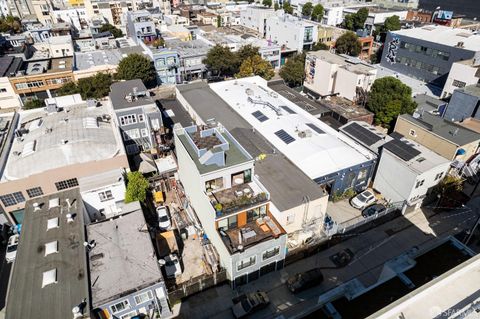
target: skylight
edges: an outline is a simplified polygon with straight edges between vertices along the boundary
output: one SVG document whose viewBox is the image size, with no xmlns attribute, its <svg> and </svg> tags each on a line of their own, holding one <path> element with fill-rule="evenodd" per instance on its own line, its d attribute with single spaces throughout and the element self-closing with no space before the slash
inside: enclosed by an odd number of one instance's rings
<svg viewBox="0 0 480 319">
<path fill-rule="evenodd" d="M 59 226 L 59 218 L 57 217 L 49 219 L 48 218 L 47 225 L 47 230 L 49 230 L 54 228 L 58 228 Z"/>
<path fill-rule="evenodd" d="M 42 287 L 42 288 L 46 286 L 57 282 L 57 270 L 55 269 L 50 270 L 45 272 L 43 272 Z"/>
<path fill-rule="evenodd" d="M 59 198 L 53 198 L 49 200 L 49 209 L 56 207 L 60 206 L 59 205 Z"/>
<path fill-rule="evenodd" d="M 22 153 L 22 157 L 25 157 L 34 153 L 36 149 L 36 140 L 28 142 L 24 145 Z"/>
<path fill-rule="evenodd" d="M 53 253 L 57 253 L 58 251 L 58 241 L 53 241 L 46 244 L 45 245 L 45 256 L 46 256 Z"/>
</svg>

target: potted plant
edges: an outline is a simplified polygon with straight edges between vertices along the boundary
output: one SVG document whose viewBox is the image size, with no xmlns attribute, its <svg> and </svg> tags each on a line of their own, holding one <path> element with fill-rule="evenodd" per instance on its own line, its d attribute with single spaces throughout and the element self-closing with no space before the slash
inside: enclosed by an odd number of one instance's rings
<svg viewBox="0 0 480 319">
<path fill-rule="evenodd" d="M 223 207 L 221 203 L 216 203 L 218 204 L 215 204 L 214 208 L 215 208 L 217 216 L 221 216 L 222 215 L 222 211 Z"/>
</svg>

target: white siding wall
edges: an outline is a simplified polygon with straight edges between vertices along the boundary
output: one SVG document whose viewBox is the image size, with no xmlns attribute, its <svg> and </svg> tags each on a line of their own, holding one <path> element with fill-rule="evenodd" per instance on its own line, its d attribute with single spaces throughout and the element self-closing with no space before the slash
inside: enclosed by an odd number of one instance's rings
<svg viewBox="0 0 480 319">
<path fill-rule="evenodd" d="M 445 163 L 438 166 L 418 176 L 412 189 L 410 196 L 408 197 L 409 201 L 413 201 L 417 198 L 425 195 L 430 188 L 436 185 L 446 176 L 448 171 L 450 167 L 450 163 Z M 423 185 L 415 189 L 416 182 L 424 180 Z M 442 178 L 435 180 L 435 178 L 439 173 L 443 173 Z"/>
<path fill-rule="evenodd" d="M 20 108 L 21 106 L 20 98 L 19 97 L 15 92 L 8 79 L 8 77 L 1 77 L 0 80 L 0 109 L 16 108 Z"/>
<path fill-rule="evenodd" d="M 459 87 L 453 86 L 453 82 L 456 80 L 458 81 L 465 82 L 466 86 L 478 83 L 479 78 L 475 76 L 476 72 L 478 71 L 478 67 L 472 67 L 471 65 L 467 65 L 460 62 L 456 62 L 458 63 L 453 63 L 451 68 L 443 90 L 441 97 L 446 97 L 453 94 L 453 91 Z"/>
<path fill-rule="evenodd" d="M 332 64 L 318 58 L 316 58 L 315 63 L 315 73 L 314 77 L 313 84 L 310 84 L 304 81 L 304 86 L 309 89 L 321 95 L 325 95 L 333 93 L 333 87 L 335 79 L 338 65 Z"/>
<path fill-rule="evenodd" d="M 104 186 L 92 190 L 81 192 L 82 198 L 85 203 L 87 210 L 92 219 L 95 219 L 94 214 L 98 213 L 102 209 L 104 209 L 107 218 L 109 217 L 108 212 L 111 211 L 115 211 L 115 203 L 120 201 L 124 201 L 125 197 L 125 193 L 126 189 L 125 184 L 122 179 L 120 182 Z M 98 193 L 107 191 L 109 189 L 112 193 L 113 198 L 102 202 Z"/>
</svg>

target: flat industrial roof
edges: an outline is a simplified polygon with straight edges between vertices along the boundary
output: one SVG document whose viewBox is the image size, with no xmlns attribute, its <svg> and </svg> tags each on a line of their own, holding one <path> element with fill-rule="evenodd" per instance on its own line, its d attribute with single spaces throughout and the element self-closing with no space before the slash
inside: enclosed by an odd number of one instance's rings
<svg viewBox="0 0 480 319">
<path fill-rule="evenodd" d="M 89 225 L 87 227 L 88 241 L 95 240 L 96 246 L 91 250 L 89 258 L 90 274 L 93 283 L 91 288 L 92 306 L 96 307 L 129 294 L 138 289 L 142 289 L 164 280 L 157 261 L 150 236 L 142 210 L 140 209 L 128 214 Z"/>
<path fill-rule="evenodd" d="M 97 161 L 117 156 L 123 149 L 119 135 L 111 121 L 100 121 L 96 118 L 110 113 L 106 106 L 88 107 L 85 102 L 79 102 L 68 107 L 68 112 L 56 112 L 48 114 L 42 109 L 20 112 L 20 126 L 30 131 L 22 135 L 22 139 L 14 139 L 10 152 L 6 168 L 1 180 L 14 180 L 23 178 L 49 170 L 75 164 Z"/>
<path fill-rule="evenodd" d="M 216 93 L 234 110 L 240 115 L 257 131 L 261 134 L 309 177 L 315 179 L 367 162 L 375 158 L 373 153 L 321 121 L 303 109 L 267 87 L 267 82 L 259 77 L 253 77 L 210 84 L 211 89 Z M 263 121 L 257 114 L 263 114 L 267 119 Z M 311 135 L 305 136 L 307 129 Z"/>
<path fill-rule="evenodd" d="M 307 176 L 282 154 L 278 152 L 274 152 L 275 147 L 260 134 L 251 129 L 253 127 L 228 105 L 204 82 L 183 85 L 178 85 L 177 88 L 184 99 L 193 107 L 195 112 L 204 122 L 210 119 L 214 119 L 226 127 L 229 131 L 242 146 L 252 157 L 256 158 L 261 154 L 266 154 L 265 159 L 255 161 L 255 174 L 258 175 L 259 181 L 266 187 L 270 194 L 272 203 L 281 211 L 284 211 L 296 207 L 304 203 L 304 196 L 308 196 L 312 200 L 323 197 L 325 194 L 321 188 L 311 179 Z"/>
<path fill-rule="evenodd" d="M 114 110 L 118 110 L 147 105 L 155 104 L 154 100 L 147 94 L 138 97 L 130 102 L 126 98 L 126 96 L 133 93 L 135 87 L 138 92 L 148 92 L 143 82 L 139 79 L 134 80 L 124 81 L 113 83 L 111 86 L 111 91 L 109 95 Z"/>
<path fill-rule="evenodd" d="M 75 52 L 74 56 L 75 62 L 75 66 L 76 70 L 85 70 L 96 66 L 105 65 L 117 65 L 123 57 L 122 53 L 117 49 L 110 49 L 108 50 L 96 50 L 96 51 L 81 53 L 83 52 Z"/>
<path fill-rule="evenodd" d="M 72 317 L 72 308 L 79 305 L 83 300 L 87 298 L 87 307 L 83 314 L 89 314 L 89 290 L 85 248 L 83 244 L 85 240 L 84 225 L 84 206 L 78 187 L 61 192 L 33 199 L 26 202 L 25 210 L 20 239 L 9 287 L 6 310 L 6 318 L 38 318 L 63 319 Z M 53 276 L 54 283 L 46 284 L 44 280 L 45 272 L 55 270 L 57 275 Z M 47 224 L 51 224 L 56 217 L 59 225 L 47 230 Z M 52 243 L 53 252 L 46 255 L 47 243 Z M 67 223 L 67 213 L 74 215 L 73 222 Z M 33 207 L 33 203 L 43 203 L 37 210 Z M 59 199 L 56 208 L 50 202 Z"/>
<path fill-rule="evenodd" d="M 450 27 L 438 25 L 429 25 L 416 28 L 408 29 L 404 29 L 396 31 L 391 31 L 391 33 L 402 36 L 405 36 L 451 47 L 457 47 L 459 42 L 463 43 L 462 49 L 473 51 L 480 51 L 480 35 L 477 34 L 467 29 L 452 28 Z"/>
</svg>

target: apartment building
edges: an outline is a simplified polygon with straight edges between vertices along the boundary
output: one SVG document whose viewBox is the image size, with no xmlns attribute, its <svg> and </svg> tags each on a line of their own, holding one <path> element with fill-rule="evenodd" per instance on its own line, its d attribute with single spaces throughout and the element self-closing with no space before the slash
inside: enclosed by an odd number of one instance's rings
<svg viewBox="0 0 480 319">
<path fill-rule="evenodd" d="M 480 83 L 480 53 L 475 58 L 466 60 L 459 61 L 452 64 L 451 68 L 444 86 L 441 96 L 442 98 L 446 98 L 452 95 L 455 90 L 465 88 L 466 86 L 475 85 Z"/>
<path fill-rule="evenodd" d="M 136 1 L 126 0 L 84 0 L 84 4 L 86 12 L 89 17 L 100 16 L 109 23 L 113 25 L 118 27 L 122 27 L 122 18 L 127 12 L 132 11 L 137 11 L 138 9 Z"/>
<path fill-rule="evenodd" d="M 111 109 L 104 105 L 97 106 L 93 101 L 83 101 L 79 95 L 70 95 L 46 100 L 46 109 L 37 109 L 21 112 L 19 121 L 5 167 L 0 184 L 0 205 L 10 221 L 15 224 L 21 224 L 25 213 L 24 208 L 26 199 L 50 194 L 83 185 L 79 181 L 84 177 L 93 176 L 114 170 L 120 171 L 129 169 L 128 162 L 120 135 L 115 125 L 111 120 L 112 114 Z"/>
<path fill-rule="evenodd" d="M 126 12 L 127 35 L 133 39 L 134 39 L 137 44 L 139 41 L 144 42 L 151 42 L 157 39 L 157 32 L 155 24 L 152 18 L 151 13 L 145 10 L 140 10 L 133 12 Z"/>
<path fill-rule="evenodd" d="M 240 25 L 249 29 L 253 30 L 258 33 L 259 37 L 265 38 L 267 35 L 267 27 L 266 22 L 268 18 L 275 16 L 275 10 L 271 9 L 261 6 L 250 6 L 240 12 Z"/>
<path fill-rule="evenodd" d="M 22 105 L 21 100 L 13 88 L 9 80 L 9 76 L 14 76 L 17 72 L 22 62 L 22 59 L 10 56 L 4 56 L 0 58 L 0 109 L 4 110 L 7 109 L 11 110 L 15 109 L 19 109 Z"/>
<path fill-rule="evenodd" d="M 381 61 L 381 65 L 394 71 L 426 82 L 430 82 L 438 86 L 443 87 L 453 63 L 463 60 L 468 60 L 476 57 L 480 51 L 480 35 L 468 30 L 453 28 L 437 25 L 429 25 L 421 27 L 390 32 L 387 35 Z"/>
<path fill-rule="evenodd" d="M 283 11 L 277 11 L 279 13 L 266 19 L 266 33 L 265 38 L 285 48 L 296 50 L 297 52 L 301 52 L 305 49 L 310 49 L 317 40 L 318 38 L 318 28 L 316 24 L 288 14 L 283 13 Z"/>
<path fill-rule="evenodd" d="M 212 127 L 196 126 L 175 129 L 175 143 L 179 169 L 178 173 L 193 208 L 196 212 L 208 237 L 217 250 L 221 264 L 227 271 L 227 276 L 234 287 L 253 281 L 263 274 L 283 268 L 286 251 L 286 233 L 270 211 L 270 194 L 255 176 L 254 160 L 250 155 L 221 124 Z"/>
<path fill-rule="evenodd" d="M 376 78 L 377 69 L 354 58 L 349 58 L 335 54 L 325 50 L 313 52 L 308 52 L 306 57 L 305 68 L 306 77 L 304 83 L 304 90 L 314 96 L 322 98 L 323 97 L 337 95 L 345 98 L 351 101 L 357 101 L 359 94 L 368 92 Z"/>
<path fill-rule="evenodd" d="M 480 141 L 480 134 L 448 120 L 431 114 L 425 111 L 422 115 L 415 117 L 406 114 L 398 116 L 394 131 L 413 141 L 418 143 L 432 150 L 438 154 L 450 160 L 455 160 L 463 162 L 467 161 L 471 156 L 477 153 Z"/>
<path fill-rule="evenodd" d="M 145 86 L 140 79 L 120 82 L 112 84 L 109 96 L 116 117 L 116 121 L 122 135 L 126 150 L 128 154 L 134 154 L 142 151 L 146 151 L 156 147 L 156 139 L 162 127 L 162 118 L 161 113 L 155 102 L 150 96 Z"/>
</svg>

